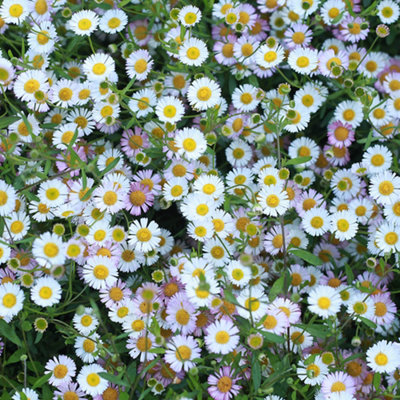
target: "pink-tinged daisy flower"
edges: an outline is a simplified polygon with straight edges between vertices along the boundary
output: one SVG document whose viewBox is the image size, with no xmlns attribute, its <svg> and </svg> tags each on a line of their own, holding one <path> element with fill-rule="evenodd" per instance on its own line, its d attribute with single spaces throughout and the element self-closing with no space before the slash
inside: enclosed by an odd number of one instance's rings
<svg viewBox="0 0 400 400">
<path fill-rule="evenodd" d="M 146 361 L 150 361 L 154 359 L 158 354 L 149 351 L 150 349 L 155 348 L 156 340 L 154 335 L 147 331 L 144 331 L 138 335 L 133 336 L 129 336 L 126 347 L 130 350 L 129 353 L 132 358 L 139 358 L 141 362 Z"/>
<path fill-rule="evenodd" d="M 395 304 L 390 298 L 390 293 L 381 293 L 371 297 L 373 301 L 375 306 L 374 315 L 372 321 L 378 325 L 383 325 L 390 326 L 395 319 L 395 315 L 397 311 L 397 308 Z"/>
<path fill-rule="evenodd" d="M 178 330 L 180 333 L 185 335 L 190 334 L 194 331 L 196 324 L 196 319 L 197 313 L 195 312 L 195 308 L 189 301 L 184 293 L 177 293 L 170 299 L 167 305 L 166 312 L 167 313 L 166 322 L 170 325 L 170 329 L 174 332 Z"/>
<path fill-rule="evenodd" d="M 265 251 L 271 255 L 275 255 L 282 251 L 284 247 L 284 242 L 287 248 L 290 242 L 290 238 L 289 233 L 285 229 L 284 233 L 280 225 L 275 225 L 265 236 L 264 241 Z"/>
<path fill-rule="evenodd" d="M 68 382 L 57 386 L 57 388 L 54 392 L 54 398 L 57 399 L 59 398 L 64 399 L 85 400 L 86 400 L 86 394 L 80 389 L 78 384 L 74 382 Z"/>
<path fill-rule="evenodd" d="M 105 303 L 106 307 L 114 306 L 121 301 L 128 298 L 132 295 L 132 292 L 120 278 L 118 281 L 108 285 L 104 288 L 100 289 L 99 294 L 101 302 Z"/>
<path fill-rule="evenodd" d="M 347 164 L 350 160 L 350 152 L 348 148 L 346 147 L 339 147 L 326 145 L 323 149 L 324 155 L 332 166 L 343 166 Z"/>
<path fill-rule="evenodd" d="M 161 177 L 151 169 L 143 169 L 145 170 L 138 171 L 132 178 L 133 182 L 139 182 L 143 185 L 148 187 L 150 191 L 151 191 L 155 194 L 157 194 L 161 191 L 161 187 L 160 183 L 161 181 Z"/>
<path fill-rule="evenodd" d="M 121 150 L 125 153 L 127 157 L 134 157 L 137 153 L 141 152 L 143 148 L 149 148 L 149 142 L 148 137 L 139 127 L 135 127 L 135 130 L 130 129 L 124 131 L 121 140 Z"/>
<path fill-rule="evenodd" d="M 233 376 L 237 376 L 231 368 L 230 366 L 224 366 L 214 375 L 210 375 L 207 381 L 209 385 L 208 390 L 209 395 L 215 400 L 228 400 L 239 393 L 241 386 L 236 384 L 236 383 L 240 378 Z"/>
<path fill-rule="evenodd" d="M 171 367 L 174 371 L 179 372 L 182 370 L 187 371 L 192 368 L 196 365 L 192 360 L 200 357 L 201 351 L 197 342 L 192 336 L 177 335 L 169 342 L 167 346 L 167 350 L 164 357 L 165 361 L 170 364 Z"/>
<path fill-rule="evenodd" d="M 362 25 L 366 23 L 369 26 L 369 22 L 360 17 L 353 17 L 349 15 L 346 19 L 342 21 L 339 27 L 340 32 L 343 37 L 345 41 L 349 41 L 353 43 L 363 40 L 368 36 L 369 31 L 369 27 L 365 28 L 363 29 Z"/>
<path fill-rule="evenodd" d="M 324 51 L 320 51 L 318 57 L 318 67 L 321 74 L 328 77 L 333 77 L 332 69 L 335 65 L 340 67 L 342 71 L 347 70 L 349 63 L 348 53 L 344 50 L 340 50 L 336 53 L 333 49 L 329 49 Z"/>
<path fill-rule="evenodd" d="M 76 366 L 74 361 L 69 357 L 64 355 L 60 355 L 57 357 L 55 357 L 47 362 L 45 366 L 45 372 L 46 374 L 50 372 L 53 374 L 49 379 L 49 383 L 53 385 L 58 387 L 59 385 L 64 384 L 70 382 L 75 375 L 76 371 Z"/>
<path fill-rule="evenodd" d="M 261 41 L 267 38 L 267 33 L 269 30 L 268 22 L 265 19 L 261 18 L 257 15 L 254 24 L 252 28 L 247 31 L 247 35 L 254 37 L 256 40 Z"/>
<path fill-rule="evenodd" d="M 137 182 L 131 184 L 129 193 L 127 194 L 124 202 L 125 204 L 125 209 L 133 215 L 137 216 L 142 214 L 146 212 L 152 206 L 154 199 L 154 194 L 149 190 L 148 186 L 145 186 Z"/>
<path fill-rule="evenodd" d="M 153 35 L 152 35 L 148 26 L 148 24 L 149 24 L 147 19 L 139 19 L 135 21 L 130 23 L 127 27 L 127 31 L 126 38 L 130 40 L 129 32 L 129 30 L 135 40 L 135 42 L 139 47 L 143 47 L 144 46 L 149 42 Z"/>
<path fill-rule="evenodd" d="M 354 379 L 349 375 L 341 371 L 328 374 L 323 381 L 321 386 L 321 390 L 325 397 L 331 399 L 337 399 L 339 400 L 341 395 L 353 395 L 356 390 Z"/>
<path fill-rule="evenodd" d="M 230 319 L 223 318 L 219 320 L 208 326 L 207 331 L 205 338 L 205 342 L 208 350 L 212 353 L 223 354 L 227 354 L 233 351 L 237 346 L 239 342 L 239 330 L 233 323 Z"/>
<path fill-rule="evenodd" d="M 271 303 L 271 307 L 274 307 L 278 309 L 284 313 L 288 319 L 289 324 L 295 324 L 299 322 L 301 315 L 301 311 L 299 305 L 283 297 L 278 297 Z"/>
<path fill-rule="evenodd" d="M 348 147 L 352 144 L 355 138 L 355 132 L 350 124 L 340 121 L 334 121 L 328 125 L 328 143 L 334 146 L 339 148 Z"/>
<path fill-rule="evenodd" d="M 308 191 L 305 191 L 299 196 L 297 201 L 294 206 L 300 217 L 304 216 L 305 212 L 310 210 L 316 207 L 320 207 L 325 208 L 325 202 L 324 197 L 313 189 L 309 189 Z"/>
<path fill-rule="evenodd" d="M 291 50 L 298 46 L 307 47 L 311 43 L 312 37 L 312 31 L 308 30 L 308 25 L 299 23 L 295 23 L 285 30 L 284 35 L 285 35 L 284 42 L 288 49 Z"/>
<path fill-rule="evenodd" d="M 253 63 L 256 50 L 257 50 L 260 44 L 254 37 L 244 35 L 237 39 L 233 47 L 234 56 L 236 60 L 244 65 L 249 65 Z"/>
</svg>

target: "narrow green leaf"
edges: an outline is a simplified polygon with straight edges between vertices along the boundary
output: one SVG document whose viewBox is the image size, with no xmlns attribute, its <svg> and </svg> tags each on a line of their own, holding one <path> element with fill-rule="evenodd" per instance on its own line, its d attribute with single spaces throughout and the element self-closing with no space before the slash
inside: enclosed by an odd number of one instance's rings
<svg viewBox="0 0 400 400">
<path fill-rule="evenodd" d="M 268 342 L 277 343 L 283 343 L 285 342 L 285 338 L 282 336 L 277 335 L 270 332 L 268 332 L 260 330 L 259 332 L 265 337 Z"/>
<path fill-rule="evenodd" d="M 323 264 L 322 260 L 317 256 L 305 250 L 301 249 L 291 249 L 288 251 L 292 254 L 301 258 L 310 264 L 315 266 L 319 266 Z"/>
<path fill-rule="evenodd" d="M 1 318 L 0 323 L 0 334 L 4 339 L 8 339 L 9 340 L 18 346 L 22 347 L 22 343 L 20 339 L 17 335 L 14 327 L 8 324 L 3 320 Z"/>
<path fill-rule="evenodd" d="M 378 391 L 379 391 L 380 386 L 381 382 L 381 374 L 379 373 L 374 373 L 373 380 L 373 386 L 377 392 Z"/>
<path fill-rule="evenodd" d="M 36 380 L 33 386 L 33 389 L 42 387 L 49 379 L 51 377 L 52 373 L 50 372 L 41 377 Z"/>
<path fill-rule="evenodd" d="M 312 157 L 310 156 L 305 156 L 301 157 L 298 157 L 288 160 L 283 163 L 283 166 L 296 165 L 305 163 L 311 160 Z"/>
<path fill-rule="evenodd" d="M 269 300 L 272 301 L 278 296 L 278 294 L 282 293 L 284 282 L 284 275 L 281 275 L 274 283 L 271 288 L 269 294 Z"/>
<path fill-rule="evenodd" d="M 351 285 L 354 280 L 354 275 L 350 266 L 346 262 L 345 267 L 345 269 L 347 277 L 347 283 Z"/>
<path fill-rule="evenodd" d="M 114 383 L 118 385 L 125 386 L 129 386 L 129 381 L 128 383 L 125 379 L 124 381 L 120 376 L 113 375 L 105 372 L 99 372 L 99 376 L 105 379 L 110 382 Z"/>
<path fill-rule="evenodd" d="M 358 316 L 359 319 L 366 325 L 371 328 L 375 330 L 376 328 L 377 330 L 377 325 L 372 321 L 364 317 Z"/>
<path fill-rule="evenodd" d="M 251 372 L 251 374 L 254 387 L 254 390 L 257 392 L 260 386 L 261 382 L 261 367 L 258 359 L 256 355 L 254 354 L 253 353 Z"/>
</svg>

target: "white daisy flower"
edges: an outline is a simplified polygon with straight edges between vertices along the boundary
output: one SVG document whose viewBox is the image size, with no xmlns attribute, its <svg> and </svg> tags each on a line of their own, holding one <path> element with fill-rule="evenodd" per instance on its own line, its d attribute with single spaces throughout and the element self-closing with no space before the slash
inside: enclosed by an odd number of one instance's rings
<svg viewBox="0 0 400 400">
<path fill-rule="evenodd" d="M 15 81 L 13 89 L 16 97 L 24 101 L 35 101 L 35 93 L 40 91 L 44 93 L 47 93 L 49 89 L 48 77 L 43 71 L 37 70 L 29 70 L 23 72 L 19 75 Z"/>
<path fill-rule="evenodd" d="M 160 98 L 157 104 L 156 109 L 156 114 L 160 121 L 164 122 L 168 122 L 172 124 L 179 122 L 182 118 L 185 112 L 184 107 L 182 101 L 177 98 L 173 96 L 166 96 Z"/>
<path fill-rule="evenodd" d="M 177 131 L 174 139 L 175 145 L 178 149 L 177 153 L 185 158 L 189 160 L 196 160 L 206 151 L 207 147 L 207 143 L 202 132 L 196 128 L 188 128 L 186 127 L 181 130 Z"/>
<path fill-rule="evenodd" d="M 260 101 L 257 97 L 259 90 L 255 87 L 249 84 L 244 84 L 235 89 L 232 94 L 232 103 L 234 107 L 243 112 L 247 112 L 252 111 L 256 108 Z"/>
<path fill-rule="evenodd" d="M 207 58 L 209 54 L 206 44 L 202 40 L 192 37 L 192 38 L 185 40 L 183 44 L 180 46 L 178 56 L 179 54 L 179 60 L 184 64 L 192 66 L 198 66 L 202 65 Z"/>
<path fill-rule="evenodd" d="M 139 82 L 145 80 L 150 72 L 153 64 L 153 61 L 148 51 L 141 49 L 131 53 L 126 62 L 126 70 L 128 75 L 131 79 L 136 78 Z"/>
<path fill-rule="evenodd" d="M 88 307 L 86 307 L 83 312 L 82 314 L 75 314 L 72 320 L 73 325 L 76 330 L 83 335 L 87 335 L 98 327 L 99 323 L 98 319 L 94 316 L 93 309 Z"/>
<path fill-rule="evenodd" d="M 0 216 L 6 216 L 10 214 L 14 209 L 16 204 L 17 195 L 15 190 L 14 187 L 8 184 L 4 181 L 0 179 Z"/>
<path fill-rule="evenodd" d="M 134 221 L 130 226 L 129 229 L 129 234 L 128 238 L 130 244 L 136 248 L 134 249 L 145 253 L 156 248 L 160 241 L 161 240 L 159 236 L 161 232 L 159 227 L 157 223 L 153 221 L 149 222 L 148 218 L 142 218 L 138 221 Z"/>
<path fill-rule="evenodd" d="M 32 253 L 35 259 L 38 264 L 45 267 L 49 267 L 63 264 L 66 258 L 65 249 L 66 245 L 58 235 L 49 232 L 45 232 L 33 241 L 32 249 Z"/>
<path fill-rule="evenodd" d="M 52 374 L 49 380 L 50 384 L 58 387 L 60 385 L 70 382 L 75 375 L 76 371 L 76 366 L 74 361 L 69 357 L 65 355 L 60 355 L 48 361 L 45 366 L 45 373 L 51 372 Z"/>
<path fill-rule="evenodd" d="M 23 290 L 17 285 L 10 282 L 5 283 L 0 285 L 0 316 L 6 318 L 10 318 L 18 314 L 18 312 L 22 310 L 23 304 L 25 298 Z"/>
<path fill-rule="evenodd" d="M 227 276 L 229 280 L 232 284 L 241 288 L 245 287 L 249 282 L 252 277 L 250 268 L 245 266 L 239 261 L 234 260 L 229 262 L 227 266 L 224 268 L 226 272 Z"/>
<path fill-rule="evenodd" d="M 31 298 L 34 303 L 42 307 L 49 307 L 60 302 L 62 290 L 61 286 L 58 281 L 51 277 L 42 277 L 37 279 L 36 278 L 34 285 L 31 289 Z"/>
<path fill-rule="evenodd" d="M 77 377 L 77 381 L 81 389 L 87 394 L 93 396 L 101 395 L 107 388 L 109 384 L 107 380 L 99 376 L 99 372 L 106 372 L 100 365 L 96 364 L 92 364 L 83 366 L 79 373 Z"/>
<path fill-rule="evenodd" d="M 95 289 L 104 289 L 106 286 L 114 284 L 117 280 L 118 272 L 114 264 L 109 257 L 103 256 L 94 256 L 87 259 L 87 264 L 83 268 L 83 278 L 86 283 L 91 287 Z"/>
<path fill-rule="evenodd" d="M 255 58 L 255 62 L 260 66 L 267 69 L 272 68 L 276 66 L 282 62 L 284 58 L 284 50 L 281 45 L 277 45 L 272 48 L 265 44 L 256 50 Z"/>
<path fill-rule="evenodd" d="M 192 360 L 200 357 L 201 351 L 196 341 L 193 337 L 189 336 L 178 335 L 174 337 L 168 342 L 167 346 L 167 350 L 164 357 L 165 360 L 171 367 L 175 372 L 179 372 L 182 370 L 187 371 L 196 365 Z"/>
<path fill-rule="evenodd" d="M 201 13 L 200 9 L 194 6 L 190 5 L 186 6 L 184 6 L 180 11 L 178 17 L 178 18 L 182 25 L 186 27 L 190 27 L 196 25 L 201 19 Z"/>
<path fill-rule="evenodd" d="M 257 198 L 263 210 L 264 214 L 275 217 L 284 214 L 289 207 L 289 201 L 287 192 L 281 186 L 275 185 L 268 186 L 263 186 L 260 192 L 258 193 Z"/>
<path fill-rule="evenodd" d="M 207 327 L 207 333 L 206 331 L 205 341 L 207 348 L 211 353 L 222 354 L 227 354 L 233 351 L 237 346 L 239 342 L 239 329 L 235 326 L 231 320 L 222 318 Z"/>
<path fill-rule="evenodd" d="M 379 226 L 375 236 L 375 241 L 378 248 L 384 253 L 388 253 L 393 252 L 400 251 L 400 227 L 391 223 L 384 222 Z"/>
<path fill-rule="evenodd" d="M 399 4 L 394 1 L 390 0 L 382 0 L 377 7 L 377 15 L 383 24 L 391 24 L 395 22 L 399 19 L 400 11 L 400 9 Z"/>
<path fill-rule="evenodd" d="M 386 171 L 390 168 L 393 158 L 391 151 L 387 147 L 380 145 L 375 145 L 370 147 L 369 147 L 363 156 L 362 163 L 367 170 L 370 174 L 374 174 Z"/>
<path fill-rule="evenodd" d="M 53 180 L 48 180 L 42 183 L 39 188 L 38 192 L 38 196 L 40 199 L 40 201 L 48 206 L 53 207 L 58 206 L 66 202 L 68 193 L 68 189 L 66 185 L 57 179 L 51 179 Z"/>
<path fill-rule="evenodd" d="M 132 98 L 129 102 L 129 108 L 135 113 L 138 118 L 143 117 L 153 112 L 155 106 L 157 102 L 157 98 L 155 92 L 151 89 L 147 89 L 145 88 L 135 93 Z"/>
<path fill-rule="evenodd" d="M 318 51 L 313 49 L 300 47 L 295 47 L 290 53 L 288 59 L 288 63 L 291 68 L 295 71 L 301 74 L 308 75 L 317 68 L 318 64 Z"/>
<path fill-rule="evenodd" d="M 400 178 L 396 175 L 389 171 L 385 171 L 377 174 L 371 177 L 369 191 L 372 198 L 382 205 L 391 204 L 398 200 L 400 197 Z"/>
<path fill-rule="evenodd" d="M 360 125 L 364 118 L 362 109 L 362 105 L 360 102 L 356 101 L 345 100 L 338 104 L 335 110 L 334 119 L 340 121 L 345 122 L 349 124 L 354 128 L 356 128 Z"/>
<path fill-rule="evenodd" d="M 71 30 L 77 35 L 84 36 L 88 36 L 96 30 L 99 22 L 99 18 L 95 12 L 91 10 L 81 10 L 80 12 L 74 13 L 68 22 L 67 26 Z"/>
<path fill-rule="evenodd" d="M 389 342 L 385 340 L 381 340 L 369 348 L 366 353 L 367 360 L 367 364 L 374 372 L 381 373 L 389 373 L 393 371 L 400 366 L 400 348 L 398 343 Z"/>
<path fill-rule="evenodd" d="M 123 30 L 128 22 L 128 18 L 125 12 L 120 9 L 112 9 L 106 11 L 103 15 L 100 21 L 99 25 L 99 29 L 104 32 L 111 34 L 119 32 Z"/>
<path fill-rule="evenodd" d="M 292 141 L 288 149 L 288 154 L 291 159 L 302 157 L 311 157 L 311 159 L 298 165 L 302 167 L 309 167 L 313 165 L 317 160 L 319 156 L 320 152 L 319 146 L 315 142 L 315 141 L 306 137 L 302 137 L 296 139 Z"/>
<path fill-rule="evenodd" d="M 304 213 L 302 220 L 302 226 L 305 232 L 313 236 L 321 236 L 329 230 L 330 226 L 330 215 L 326 209 L 318 207 L 314 207 Z"/>
<path fill-rule="evenodd" d="M 86 58 L 83 64 L 83 72 L 87 77 L 89 81 L 100 82 L 104 81 L 112 75 L 115 71 L 115 63 L 111 56 L 107 54 L 103 53 L 96 53 Z"/>
<path fill-rule="evenodd" d="M 318 285 L 317 287 L 313 288 L 310 292 L 308 296 L 308 307 L 310 311 L 325 319 L 331 316 L 335 316 L 339 312 L 342 301 L 340 295 L 337 290 L 329 286 Z"/>
<path fill-rule="evenodd" d="M 356 234 L 358 229 L 358 225 L 356 217 L 349 211 L 344 210 L 331 215 L 331 221 L 330 219 L 331 227 L 331 232 L 334 233 L 336 238 L 340 241 L 349 240 L 353 238 Z"/>
<path fill-rule="evenodd" d="M 194 109 L 202 111 L 206 110 L 217 105 L 221 98 L 221 89 L 218 83 L 206 77 L 205 77 L 194 80 L 189 87 L 187 95 L 188 100 L 190 104 Z"/>
<path fill-rule="evenodd" d="M 24 21 L 29 14 L 29 10 L 28 1 L 24 0 L 4 0 L 0 8 L 0 16 L 6 23 L 10 23 L 19 25 Z"/>
</svg>

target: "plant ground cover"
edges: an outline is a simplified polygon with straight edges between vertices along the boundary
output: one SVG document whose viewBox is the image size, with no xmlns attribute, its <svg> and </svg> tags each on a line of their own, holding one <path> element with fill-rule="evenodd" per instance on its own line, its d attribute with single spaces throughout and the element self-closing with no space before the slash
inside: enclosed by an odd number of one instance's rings
<svg viewBox="0 0 400 400">
<path fill-rule="evenodd" d="M 400 212 L 400 105 L 399 4 L 397 0 L 196 0 L 190 1 L 142 0 L 2 0 L 0 10 L 0 400 L 145 400 L 149 399 L 280 400 L 371 400 L 400 398 L 399 292 Z"/>
</svg>

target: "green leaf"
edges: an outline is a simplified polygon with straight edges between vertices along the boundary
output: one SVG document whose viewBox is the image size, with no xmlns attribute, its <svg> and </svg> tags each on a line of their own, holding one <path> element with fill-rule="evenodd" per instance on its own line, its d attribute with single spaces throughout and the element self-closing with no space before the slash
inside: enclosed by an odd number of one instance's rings
<svg viewBox="0 0 400 400">
<path fill-rule="evenodd" d="M 228 302 L 237 305 L 238 303 L 238 302 L 236 298 L 232 292 L 231 290 L 225 289 L 224 294 L 225 297 Z"/>
<path fill-rule="evenodd" d="M 254 386 L 254 390 L 257 392 L 260 386 L 261 382 L 261 367 L 258 359 L 256 355 L 257 354 L 253 354 L 252 361 L 251 373 L 252 379 Z"/>
<path fill-rule="evenodd" d="M 102 172 L 101 170 L 101 177 L 102 177 L 114 168 L 118 163 L 120 159 L 118 156 L 117 158 L 112 161 Z"/>
<path fill-rule="evenodd" d="M 285 338 L 282 336 L 277 335 L 270 332 L 268 332 L 260 330 L 259 332 L 265 337 L 268 342 L 277 343 L 283 343 L 285 342 Z"/>
<path fill-rule="evenodd" d="M 17 335 L 14 327 L 8 324 L 3 320 L 1 318 L 0 323 L 0 334 L 4 339 L 8 339 L 9 340 L 15 344 L 20 347 L 22 347 L 22 343 L 20 339 Z"/>
<path fill-rule="evenodd" d="M 282 293 L 284 282 L 284 274 L 283 274 L 275 281 L 270 290 L 269 295 L 269 300 L 272 301 L 278 296 L 278 294 Z"/>
<path fill-rule="evenodd" d="M 149 349 L 148 352 L 151 353 L 159 354 L 163 354 L 165 353 L 165 349 L 163 348 L 151 348 L 153 349 Z"/>
<path fill-rule="evenodd" d="M 5 117 L 0 119 L 0 129 L 6 128 L 13 123 L 19 120 L 21 118 L 17 117 Z"/>
<path fill-rule="evenodd" d="M 99 376 L 109 381 L 118 385 L 125 386 L 129 386 L 129 382 L 126 382 L 128 381 L 122 379 L 120 376 L 116 376 L 105 372 L 99 372 Z"/>
<path fill-rule="evenodd" d="M 381 374 L 379 373 L 374 373 L 373 380 L 373 386 L 377 392 L 378 391 L 379 391 L 380 386 L 381 382 Z"/>
<path fill-rule="evenodd" d="M 377 325 L 372 321 L 364 317 L 358 316 L 359 319 L 366 325 L 371 328 L 375 330 L 376 328 L 377 330 Z"/>
<path fill-rule="evenodd" d="M 42 387 L 49 379 L 51 377 L 52 373 L 53 372 L 50 372 L 48 373 L 36 380 L 33 386 L 33 389 Z"/>
<path fill-rule="evenodd" d="M 314 324 L 310 325 L 302 324 L 296 324 L 295 326 L 301 329 L 303 329 L 314 337 L 325 339 L 329 333 L 327 327 L 324 325 L 320 325 Z"/>
<path fill-rule="evenodd" d="M 288 160 L 283 163 L 283 166 L 296 165 L 305 163 L 311 160 L 313 158 L 310 156 L 305 156 L 301 157 L 298 157 Z"/>
<path fill-rule="evenodd" d="M 291 249 L 288 251 L 292 254 L 301 258 L 310 264 L 315 266 L 319 266 L 323 264 L 323 261 L 317 256 L 305 250 L 301 249 Z"/>
<path fill-rule="evenodd" d="M 347 282 L 350 286 L 354 280 L 354 275 L 350 266 L 346 262 L 345 267 L 345 269 L 347 277 Z"/>
<path fill-rule="evenodd" d="M 25 349 L 20 348 L 15 352 L 5 361 L 3 365 L 14 364 L 12 363 L 20 362 L 20 357 L 25 354 Z"/>
</svg>

